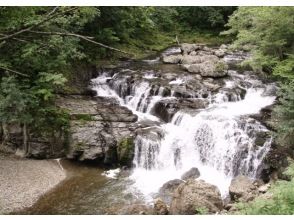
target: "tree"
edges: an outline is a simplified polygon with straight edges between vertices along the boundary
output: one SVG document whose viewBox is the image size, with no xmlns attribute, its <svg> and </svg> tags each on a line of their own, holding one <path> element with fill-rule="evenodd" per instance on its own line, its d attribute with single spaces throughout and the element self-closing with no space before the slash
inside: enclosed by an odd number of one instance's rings
<svg viewBox="0 0 294 220">
<path fill-rule="evenodd" d="M 274 115 L 278 120 L 279 122 L 277 126 L 278 132 L 278 139 L 281 145 L 289 147 L 293 149 L 294 141 L 294 133 L 293 129 L 294 125 L 294 102 L 293 98 L 294 90 L 294 43 L 293 39 L 294 33 L 294 7 L 240 7 L 230 18 L 228 23 L 226 26 L 230 28 L 222 34 L 230 34 L 236 36 L 236 39 L 233 44 L 232 48 L 240 48 L 248 50 L 252 52 L 252 59 L 248 62 L 256 71 L 265 72 L 274 76 L 281 82 L 281 89 L 279 93 L 281 105 L 277 106 L 274 111 Z"/>
</svg>

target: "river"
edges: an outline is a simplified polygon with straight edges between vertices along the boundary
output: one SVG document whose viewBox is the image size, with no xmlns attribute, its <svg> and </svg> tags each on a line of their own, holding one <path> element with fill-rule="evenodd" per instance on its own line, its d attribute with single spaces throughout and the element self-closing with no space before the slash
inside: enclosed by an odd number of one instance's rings
<svg viewBox="0 0 294 220">
<path fill-rule="evenodd" d="M 134 168 L 127 171 L 121 171 L 118 176 L 104 175 L 104 170 L 93 165 L 78 163 L 62 160 L 61 164 L 68 174 L 68 178 L 51 191 L 46 194 L 32 207 L 21 212 L 27 214 L 112 214 L 123 213 L 127 206 L 136 203 L 140 204 L 147 203 L 151 204 L 160 187 L 167 181 L 180 178 L 182 174 L 194 166 L 200 170 L 200 178 L 218 187 L 224 200 L 228 195 L 228 190 L 231 180 L 238 175 L 246 175 L 253 179 L 258 178 L 262 169 L 262 162 L 271 146 L 272 138 L 268 129 L 260 122 L 250 116 L 258 113 L 262 108 L 274 103 L 276 97 L 270 91 L 276 86 L 272 83 L 264 81 L 251 71 L 239 72 L 233 68 L 229 69 L 227 77 L 215 79 L 209 78 L 200 78 L 181 69 L 179 65 L 162 64 L 159 56 L 149 59 L 133 62 L 127 62 L 117 69 L 102 71 L 98 77 L 92 80 L 92 86 L 99 96 L 112 98 L 122 105 L 132 110 L 139 118 L 138 122 L 146 126 L 137 135 L 135 142 Z M 226 55 L 223 59 L 227 62 L 238 62 L 247 57 L 243 53 Z M 164 55 L 179 53 L 180 48 L 174 47 L 163 52 Z M 256 143 L 260 136 L 264 136 L 263 141 Z"/>
</svg>

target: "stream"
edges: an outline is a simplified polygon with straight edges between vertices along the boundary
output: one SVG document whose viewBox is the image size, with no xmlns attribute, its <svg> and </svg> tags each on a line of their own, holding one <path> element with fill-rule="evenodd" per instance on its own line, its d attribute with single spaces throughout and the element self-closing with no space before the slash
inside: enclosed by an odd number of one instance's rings
<svg viewBox="0 0 294 220">
<path fill-rule="evenodd" d="M 218 187 L 224 200 L 228 195 L 228 190 L 231 180 L 238 175 L 245 175 L 253 179 L 258 178 L 262 169 L 262 162 L 271 146 L 272 138 L 267 128 L 250 115 L 258 114 L 262 108 L 274 103 L 276 97 L 271 91 L 275 89 L 275 84 L 259 79 L 252 71 L 239 72 L 233 68 L 229 69 L 227 78 L 201 78 L 196 74 L 192 74 L 181 69 L 179 65 L 169 64 L 163 64 L 158 56 L 149 59 L 127 63 L 113 70 L 105 70 L 96 78 L 91 81 L 92 87 L 97 92 L 98 96 L 107 97 L 128 108 L 139 117 L 138 122 L 142 127 L 137 133 L 135 144 L 134 169 L 127 171 L 114 170 L 108 173 L 104 170 L 93 165 L 85 165 L 64 160 L 60 160 L 61 167 L 67 171 L 68 175 L 67 179 L 45 195 L 33 206 L 21 212 L 23 214 L 112 214 L 123 213 L 126 206 L 133 204 L 147 203 L 151 204 L 161 186 L 169 180 L 180 179 L 181 175 L 193 167 L 197 167 L 201 173 L 199 178 Z M 225 55 L 223 59 L 227 62 L 239 62 L 247 57 L 243 53 Z M 180 53 L 180 48 L 173 47 L 166 50 L 161 54 L 167 55 Z"/>
</svg>

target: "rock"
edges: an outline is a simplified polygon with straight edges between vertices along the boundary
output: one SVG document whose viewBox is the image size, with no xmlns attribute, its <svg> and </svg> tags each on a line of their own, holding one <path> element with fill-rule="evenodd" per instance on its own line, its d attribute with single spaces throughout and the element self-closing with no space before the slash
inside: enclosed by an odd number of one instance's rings
<svg viewBox="0 0 294 220">
<path fill-rule="evenodd" d="M 163 202 L 161 198 L 159 198 L 155 200 L 154 203 L 154 214 L 159 215 L 166 215 L 168 214 L 168 210 L 167 205 Z"/>
<path fill-rule="evenodd" d="M 107 99 L 97 97 L 95 98 L 76 96 L 69 96 L 65 97 L 59 97 L 57 101 L 58 105 L 63 108 L 68 110 L 72 119 L 70 123 L 69 138 L 69 149 L 66 157 L 72 159 L 77 159 L 81 161 L 86 160 L 94 160 L 101 163 L 106 164 L 122 163 L 122 165 L 129 165 L 133 154 L 131 149 L 124 149 L 121 147 L 117 149 L 119 144 L 123 143 L 126 138 L 131 138 L 136 128 L 135 121 L 137 120 L 137 116 L 133 115 L 131 111 L 124 107 L 119 106 L 116 102 L 111 102 Z"/>
<path fill-rule="evenodd" d="M 212 78 L 222 77 L 226 76 L 228 74 L 227 70 L 228 66 L 223 62 L 221 61 L 214 63 L 216 62 L 209 61 L 205 61 L 205 62 L 198 64 L 193 64 L 184 68 L 187 68 L 188 72 L 194 73 L 198 73 L 202 76 L 207 77 L 214 77 Z"/>
<path fill-rule="evenodd" d="M 221 86 L 219 85 L 204 81 L 203 80 L 203 85 L 205 85 L 210 91 L 214 91 L 218 90 Z"/>
<path fill-rule="evenodd" d="M 200 176 L 200 172 L 199 172 L 198 168 L 194 167 L 192 168 L 188 171 L 184 173 L 181 177 L 181 179 L 182 179 L 186 181 L 190 179 L 195 179 L 199 177 Z"/>
<path fill-rule="evenodd" d="M 119 162 L 121 166 L 122 165 L 130 167 L 132 165 L 132 161 L 133 161 L 135 147 L 133 138 L 131 137 L 127 137 L 123 139 L 118 143 L 117 151 L 118 161 Z"/>
<path fill-rule="evenodd" d="M 228 49 L 228 46 L 224 44 L 223 43 L 220 47 L 220 49 L 224 50 Z"/>
<path fill-rule="evenodd" d="M 172 197 L 174 192 L 178 186 L 184 182 L 183 180 L 177 179 L 173 179 L 175 180 L 171 180 L 163 184 L 161 188 L 160 187 L 158 196 L 167 204 L 170 204 L 171 200 L 172 202 Z"/>
<path fill-rule="evenodd" d="M 158 101 L 154 106 L 152 110 L 152 114 L 153 114 L 161 119 L 166 122 L 170 122 L 175 113 L 181 109 L 202 109 L 208 106 L 208 101 L 203 99 L 196 99 L 192 98 L 194 93 L 187 93 L 187 90 L 181 91 L 182 90 L 178 90 L 174 92 L 174 96 L 177 97 L 186 98 L 181 100 L 179 99 L 167 99 Z M 190 99 L 187 97 L 192 97 Z"/>
<path fill-rule="evenodd" d="M 133 204 L 129 206 L 120 211 L 119 215 L 120 214 L 125 215 L 149 215 L 153 214 L 152 208 L 144 204 Z"/>
<path fill-rule="evenodd" d="M 188 71 L 188 72 L 193 73 L 199 73 L 200 75 L 201 71 L 201 64 L 194 64 L 190 65 L 185 65 L 182 67 Z"/>
<path fill-rule="evenodd" d="M 238 201 L 247 202 L 253 200 L 256 196 L 258 194 L 256 186 L 254 186 L 253 182 L 250 178 L 245 176 L 239 175 L 232 180 L 229 189 L 229 193 L 233 201 Z"/>
<path fill-rule="evenodd" d="M 199 56 L 184 55 L 182 59 L 181 63 L 185 65 L 186 64 L 192 64 L 201 63 L 202 61 L 201 57 Z"/>
<path fill-rule="evenodd" d="M 215 51 L 214 50 L 214 54 L 218 57 L 224 57 L 225 55 L 225 51 L 220 49 Z"/>
<path fill-rule="evenodd" d="M 271 186 L 269 182 L 268 184 L 263 185 L 258 188 L 258 192 L 262 193 L 266 193 L 270 187 Z"/>
<path fill-rule="evenodd" d="M 188 215 L 197 214 L 197 210 L 207 209 L 209 213 L 215 213 L 221 211 L 223 207 L 223 204 L 220 193 L 217 187 L 213 185 L 207 183 L 202 180 L 188 180 L 187 182 L 183 183 L 176 189 L 171 205 L 170 210 L 170 214 L 175 214 L 181 215 L 186 214 Z"/>
<path fill-rule="evenodd" d="M 194 51 L 198 50 L 202 47 L 201 45 L 193 44 L 183 43 L 182 45 L 181 43 L 181 48 L 182 54 L 188 54 Z"/>
<path fill-rule="evenodd" d="M 213 55 L 202 55 L 201 57 L 200 55 L 201 63 L 205 62 L 209 62 L 216 63 L 220 61 L 220 60 L 217 56 Z"/>
<path fill-rule="evenodd" d="M 196 56 L 197 54 L 197 52 L 195 51 L 193 51 L 188 55 L 192 56 Z"/>
<path fill-rule="evenodd" d="M 181 55 L 171 55 L 167 56 L 163 56 L 163 58 L 162 58 L 164 63 L 176 64 L 181 62 L 183 58 L 183 56 Z"/>
</svg>

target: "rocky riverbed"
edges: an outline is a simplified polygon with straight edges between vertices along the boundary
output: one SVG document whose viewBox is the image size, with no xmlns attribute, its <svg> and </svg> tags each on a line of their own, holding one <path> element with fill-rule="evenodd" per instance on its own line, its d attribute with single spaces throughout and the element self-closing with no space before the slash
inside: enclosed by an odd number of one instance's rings
<svg viewBox="0 0 294 220">
<path fill-rule="evenodd" d="M 26 207 L 32 206 L 38 199 L 41 196 L 53 188 L 59 183 L 66 178 L 66 174 L 60 165 L 57 160 L 41 160 L 21 159 L 14 156 L 8 156 L 0 153 L 0 214 L 6 214 L 11 212 L 20 210 Z"/>
</svg>

